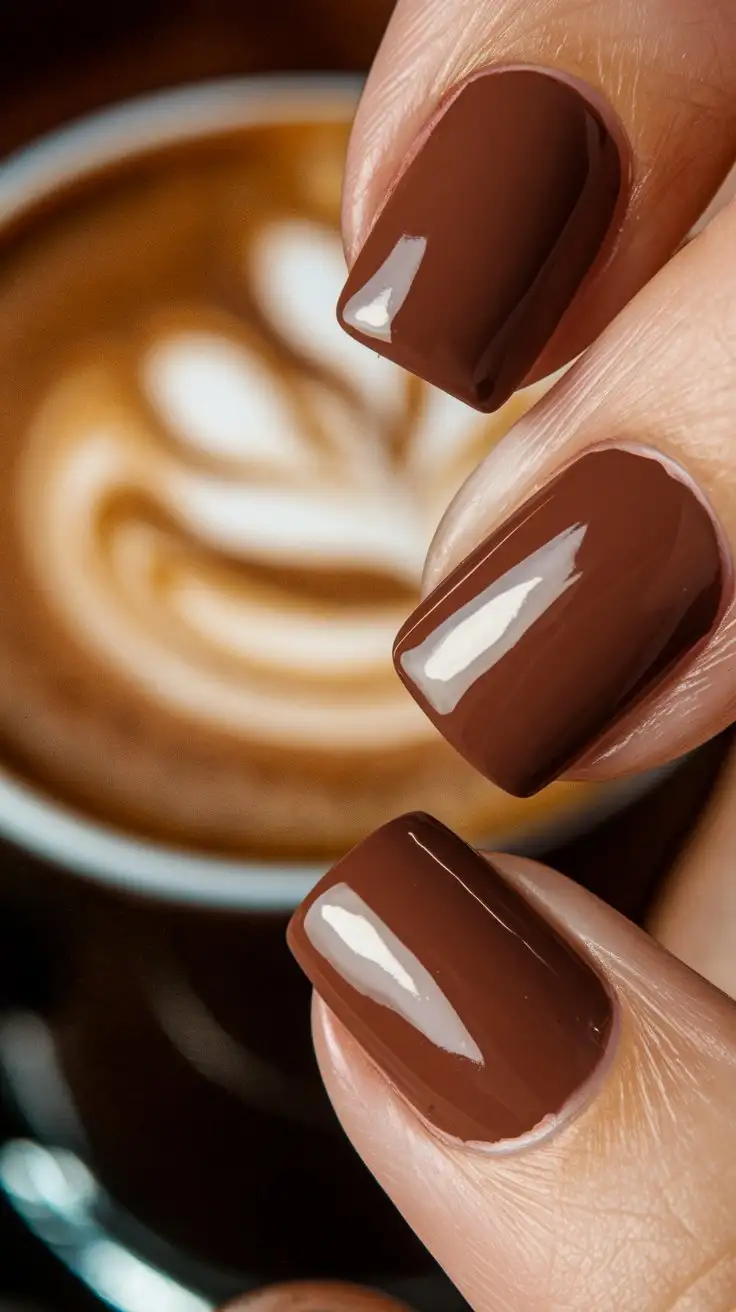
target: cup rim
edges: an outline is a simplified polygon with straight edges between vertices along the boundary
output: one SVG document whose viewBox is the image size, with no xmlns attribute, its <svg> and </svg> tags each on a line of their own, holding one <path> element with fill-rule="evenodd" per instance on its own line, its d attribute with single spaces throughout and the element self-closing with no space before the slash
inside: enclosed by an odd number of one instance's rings
<svg viewBox="0 0 736 1312">
<path fill-rule="evenodd" d="M 5 224 L 59 184 L 92 174 L 103 165 L 170 144 L 197 139 L 239 126 L 298 121 L 331 121 L 347 112 L 352 116 L 364 80 L 356 74 L 320 73 L 308 74 L 278 74 L 217 78 L 185 84 L 135 96 L 92 111 L 47 132 L 9 153 L 0 163 L 0 224 Z"/>
<path fill-rule="evenodd" d="M 90 175 L 106 164 L 171 143 L 204 138 L 221 130 L 254 124 L 351 118 L 363 80 L 357 75 L 331 73 L 280 74 L 213 79 L 153 92 L 104 107 L 51 131 L 14 151 L 0 164 L 0 228 L 60 184 Z M 118 891 L 170 903 L 267 912 L 288 912 L 303 898 L 323 872 L 327 862 L 260 861 L 187 852 L 167 844 L 124 833 L 53 799 L 0 766 L 0 834 L 27 852 L 66 871 Z M 508 850 L 538 851 L 545 842 L 592 825 L 650 787 L 653 773 L 608 785 L 582 815 L 574 812 L 522 832 L 517 825 L 508 833 L 489 834 L 489 841 Z"/>
<path fill-rule="evenodd" d="M 307 894 L 324 872 L 328 862 L 267 862 L 241 858 L 233 859 L 187 852 L 162 843 L 123 834 L 47 798 L 0 769 L 0 833 L 27 852 L 74 875 L 119 892 L 162 902 L 216 909 L 243 909 L 264 914 L 291 911 Z M 588 830 L 643 795 L 681 763 L 676 762 L 644 774 L 609 783 L 594 804 L 527 830 L 490 833 L 486 844 L 498 849 L 532 856 L 547 846 Z"/>
</svg>

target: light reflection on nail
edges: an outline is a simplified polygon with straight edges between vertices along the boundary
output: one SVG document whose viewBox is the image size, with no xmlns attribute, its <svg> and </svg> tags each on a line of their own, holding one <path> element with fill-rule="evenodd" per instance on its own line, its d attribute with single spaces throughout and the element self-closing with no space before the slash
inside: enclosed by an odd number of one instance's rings
<svg viewBox="0 0 736 1312">
<path fill-rule="evenodd" d="M 586 533 L 586 525 L 576 524 L 569 527 L 503 575 L 442 623 L 418 646 L 403 649 L 399 659 L 403 670 L 421 690 L 432 707 L 441 714 L 452 712 L 475 681 L 485 674 L 513 648 L 519 640 L 580 577 L 575 571 L 575 560 Z"/>
<path fill-rule="evenodd" d="M 366 335 L 390 343 L 393 320 L 407 297 L 425 255 L 427 241 L 425 237 L 404 235 L 399 240 L 376 272 L 346 303 L 342 312 L 342 318 L 348 325 Z"/>
<path fill-rule="evenodd" d="M 480 1065 L 484 1062 L 481 1050 L 433 977 L 417 958 L 372 910 L 367 903 L 346 884 L 338 883 L 309 907 L 304 922 L 304 929 L 314 949 L 362 994 L 398 1013 L 437 1047 Z"/>
</svg>

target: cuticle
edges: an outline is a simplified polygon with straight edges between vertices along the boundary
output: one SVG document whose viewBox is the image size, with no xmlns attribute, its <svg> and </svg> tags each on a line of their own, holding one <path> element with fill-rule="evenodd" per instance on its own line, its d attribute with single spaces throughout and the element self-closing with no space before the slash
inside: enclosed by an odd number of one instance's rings
<svg viewBox="0 0 736 1312">
<path fill-rule="evenodd" d="M 667 470 L 670 476 L 685 485 L 706 511 L 711 521 L 717 538 L 724 577 L 719 611 L 708 634 L 687 655 L 688 662 L 710 641 L 720 625 L 734 598 L 736 574 L 730 540 L 711 501 L 689 469 L 673 457 L 656 446 L 643 441 L 629 440 L 620 437 L 604 438 L 585 448 L 577 451 L 552 470 L 544 480 L 531 487 L 524 499 L 508 511 L 507 519 L 517 513 L 527 500 L 540 494 L 569 469 L 597 451 L 615 450 L 626 451 L 641 458 L 654 460 Z"/>
<path fill-rule="evenodd" d="M 443 93 L 430 114 L 417 132 L 386 187 L 382 198 L 353 258 L 353 264 L 369 238 L 380 217 L 404 176 L 426 143 L 436 125 L 463 91 L 474 82 L 488 75 L 521 72 L 535 72 L 574 88 L 584 88 L 587 94 L 584 98 L 605 125 L 616 143 L 621 163 L 621 185 L 618 200 L 607 235 L 604 261 L 599 265 L 597 259 L 585 275 L 584 283 L 592 275 L 596 278 L 607 268 L 616 253 L 628 211 L 634 183 L 634 153 L 627 130 L 602 89 L 565 68 L 551 65 L 511 61 L 485 64 L 469 73 Z"/>
<path fill-rule="evenodd" d="M 599 445 L 628 451 L 643 458 L 655 459 L 676 479 L 685 485 L 706 511 L 710 517 L 718 543 L 723 575 L 723 583 L 719 610 L 709 633 L 688 655 L 688 661 L 709 642 L 719 627 L 734 598 L 734 561 L 730 540 L 721 522 L 720 516 L 698 481 L 688 468 L 670 455 L 644 442 L 612 440 Z"/>
<path fill-rule="evenodd" d="M 374 1057 L 359 1043 L 365 1061 L 440 1147 L 488 1158 L 520 1156 L 550 1142 L 584 1114 L 600 1094 L 616 1066 L 620 1052 L 623 1027 L 623 1013 L 619 998 L 586 946 L 575 943 L 573 948 L 580 956 L 587 960 L 605 991 L 611 1007 L 611 1020 L 604 1048 L 594 1068 L 558 1111 L 550 1114 L 530 1130 L 512 1139 L 492 1141 L 465 1140 L 440 1128 L 417 1107 Z"/>
<path fill-rule="evenodd" d="M 583 1115 L 598 1097 L 615 1067 L 619 1052 L 622 1027 L 621 1008 L 617 999 L 613 998 L 605 980 L 603 981 L 612 1003 L 612 1017 L 605 1047 L 593 1071 L 557 1112 L 550 1114 L 530 1130 L 512 1139 L 490 1141 L 462 1139 L 438 1127 L 422 1113 L 380 1068 L 376 1068 L 392 1090 L 405 1104 L 431 1137 L 443 1147 L 487 1158 L 506 1158 L 524 1155 L 550 1142 Z"/>
<path fill-rule="evenodd" d="M 713 641 L 732 605 L 736 594 L 736 572 L 730 541 L 717 512 L 697 480 L 687 467 L 655 446 L 640 441 L 612 438 L 602 440 L 572 456 L 555 470 L 547 481 L 539 486 L 540 492 L 566 470 L 595 451 L 612 450 L 626 451 L 640 458 L 655 460 L 675 479 L 685 485 L 709 516 L 718 544 L 723 579 L 718 611 L 708 632 L 685 653 L 680 661 L 668 673 L 661 684 L 646 692 L 642 700 L 628 709 L 638 712 L 665 689 L 675 687 L 686 671 L 698 660 Z M 594 766 L 599 758 L 599 748 L 611 741 L 613 729 L 610 725 L 602 734 L 586 747 L 585 751 L 566 766 L 560 778 L 575 779 L 578 767 L 586 763 Z M 531 491 L 530 496 L 538 494 Z"/>
</svg>

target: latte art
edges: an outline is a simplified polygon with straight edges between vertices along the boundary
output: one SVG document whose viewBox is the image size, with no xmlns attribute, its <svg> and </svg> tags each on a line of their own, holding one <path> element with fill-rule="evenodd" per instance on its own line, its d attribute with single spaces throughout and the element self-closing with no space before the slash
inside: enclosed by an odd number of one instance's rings
<svg viewBox="0 0 736 1312">
<path fill-rule="evenodd" d="M 121 377 L 120 356 L 97 343 L 41 400 L 30 429 L 21 475 L 25 544 L 48 599 L 78 642 L 173 713 L 280 748 L 372 751 L 434 740 L 435 733 L 396 680 L 388 660 L 394 635 L 419 584 L 428 542 L 448 489 L 457 483 L 478 440 L 479 418 L 449 398 L 435 408 L 456 408 L 455 441 L 431 470 L 421 466 L 424 440 L 438 425 L 430 394 L 411 406 L 414 383 L 385 361 L 374 359 L 341 332 L 332 311 L 344 268 L 337 233 L 294 221 L 264 226 L 244 264 L 260 272 L 258 309 L 293 352 L 312 349 L 313 376 L 283 358 L 275 368 L 235 318 L 206 305 L 190 309 L 169 325 L 143 320 L 133 333 L 127 376 Z M 282 268 L 288 268 L 291 306 L 273 301 L 275 290 L 288 291 Z M 361 601 L 351 575 L 364 574 Z M 386 439 L 392 429 L 400 439 L 391 450 Z"/>
<path fill-rule="evenodd" d="M 479 829 L 490 826 L 499 796 L 457 760 L 397 681 L 389 659 L 393 637 L 417 597 L 426 548 L 446 502 L 477 462 L 532 398 L 516 399 L 495 417 L 482 417 L 361 348 L 338 328 L 333 309 L 345 273 L 338 229 L 340 163 L 348 129 L 325 123 L 253 128 L 121 163 L 39 213 L 6 246 L 0 271 L 0 390 L 16 398 L 7 418 L 5 558 L 19 567 L 1 581 L 10 622 L 3 638 L 1 728 L 12 762 L 64 797 L 119 824 L 205 848 L 330 854 L 397 810 L 419 805 Z"/>
</svg>

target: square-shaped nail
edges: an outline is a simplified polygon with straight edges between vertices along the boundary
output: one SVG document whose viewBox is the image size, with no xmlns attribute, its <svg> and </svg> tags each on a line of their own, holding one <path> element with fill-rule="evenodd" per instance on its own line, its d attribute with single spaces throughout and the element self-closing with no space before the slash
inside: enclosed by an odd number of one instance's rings
<svg viewBox="0 0 736 1312">
<path fill-rule="evenodd" d="M 501 66 L 474 77 L 447 100 L 389 196 L 350 273 L 338 305 L 338 319 L 349 334 L 426 380 L 485 412 L 497 408 L 522 383 L 621 217 L 628 190 L 628 145 L 614 114 L 586 84 L 550 69 Z"/>
<path fill-rule="evenodd" d="M 444 735 L 474 766 L 508 792 L 527 797 L 559 776 L 628 711 L 670 677 L 712 631 L 721 610 L 724 576 L 719 536 L 709 510 L 689 485 L 658 459 L 624 449 L 599 448 L 574 461 L 473 552 L 421 604 L 400 631 L 393 650 L 397 672 L 419 704 Z"/>
<path fill-rule="evenodd" d="M 435 1127 L 464 1141 L 499 1142 L 531 1132 L 562 1110 L 594 1074 L 607 1045 L 613 1015 L 611 999 L 594 967 L 479 855 L 445 826 L 427 815 L 414 813 L 392 820 L 344 857 L 310 894 L 291 920 L 289 945 L 321 997 L 410 1103 Z"/>
</svg>

